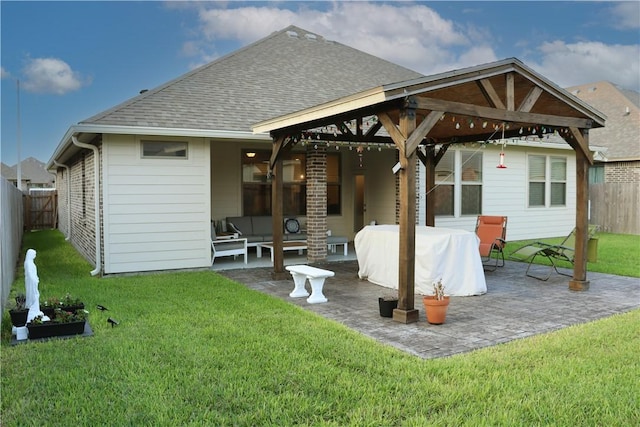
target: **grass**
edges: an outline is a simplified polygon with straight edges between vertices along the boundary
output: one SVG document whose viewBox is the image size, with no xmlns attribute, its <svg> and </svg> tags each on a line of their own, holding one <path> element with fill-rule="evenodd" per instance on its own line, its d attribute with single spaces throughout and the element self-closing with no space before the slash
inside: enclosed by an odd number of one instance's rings
<svg viewBox="0 0 640 427">
<path fill-rule="evenodd" d="M 279 426 L 298 425 L 356 426 L 499 425 L 637 425 L 640 415 L 637 403 L 640 339 L 636 328 L 640 321 L 640 310 L 450 358 L 422 360 L 376 342 L 343 326 L 283 301 L 248 289 L 212 272 L 171 273 L 97 279 L 89 276 L 91 268 L 55 230 L 26 234 L 24 246 L 36 248 L 42 296 L 59 296 L 69 292 L 82 298 L 89 308 L 101 303 L 110 309 L 104 313 L 93 309 L 89 320 L 95 336 L 8 346 L 10 320 L 5 312 L 2 324 L 2 426 L 74 424 L 79 425 L 151 425 L 156 426 L 201 425 Z M 111 315 L 121 323 L 112 329 L 105 320 Z M 20 276 L 14 288 L 24 286 Z"/>
<path fill-rule="evenodd" d="M 640 236 L 608 233 L 599 233 L 595 236 L 598 238 L 597 262 L 587 262 L 587 270 L 590 271 L 632 277 L 640 277 Z M 528 244 L 538 241 L 554 244 L 560 244 L 564 237 L 557 238 L 514 241 L 509 241 L 505 248 L 505 257 L 507 258 L 515 251 L 519 248 Z M 546 258 L 540 256 L 535 259 L 535 264 L 541 264 L 550 265 Z M 560 261 L 557 265 L 561 267 L 572 268 L 571 263 Z"/>
</svg>

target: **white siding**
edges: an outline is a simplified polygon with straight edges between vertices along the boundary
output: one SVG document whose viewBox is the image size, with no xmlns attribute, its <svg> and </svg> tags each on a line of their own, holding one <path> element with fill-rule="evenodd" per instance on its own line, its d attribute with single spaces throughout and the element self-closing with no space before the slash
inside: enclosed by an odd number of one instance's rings
<svg viewBox="0 0 640 427">
<path fill-rule="evenodd" d="M 575 151 L 568 149 L 554 149 L 518 146 L 507 146 L 505 150 L 505 161 L 506 169 L 498 169 L 500 147 L 488 146 L 482 149 L 483 157 L 483 200 L 482 215 L 508 215 L 507 240 L 515 240 L 561 236 L 566 236 L 575 225 L 576 191 Z M 567 157 L 567 169 L 566 206 L 528 208 L 528 192 L 527 157 L 530 154 Z M 435 225 L 441 227 L 448 227 L 474 231 L 477 216 L 445 217 L 436 216 Z M 420 213 L 424 216 L 424 197 L 420 197 Z M 424 166 L 420 166 L 420 182 L 424 181 Z M 424 223 L 424 217 L 420 217 L 420 223 Z M 451 151 L 459 148 L 450 148 Z"/>
<path fill-rule="evenodd" d="M 106 274 L 131 272 L 206 267 L 210 266 L 210 153 L 208 141 L 200 138 L 172 138 L 188 142 L 188 159 L 165 159 L 141 158 L 140 141 L 146 139 L 159 140 L 155 137 L 138 137 L 127 135 L 104 135 L 103 155 L 104 221 L 104 270 Z"/>
</svg>

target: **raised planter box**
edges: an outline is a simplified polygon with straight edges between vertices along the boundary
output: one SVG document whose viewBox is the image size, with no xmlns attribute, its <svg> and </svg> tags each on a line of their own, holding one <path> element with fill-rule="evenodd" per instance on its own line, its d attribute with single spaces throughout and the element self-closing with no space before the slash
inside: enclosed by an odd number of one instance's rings
<svg viewBox="0 0 640 427">
<path fill-rule="evenodd" d="M 40 324 L 33 325 L 31 324 L 27 324 L 29 339 L 34 339 L 58 336 L 75 335 L 83 334 L 85 329 L 85 321 L 79 321 L 81 322 L 59 323 L 47 322 Z"/>
<path fill-rule="evenodd" d="M 55 317 L 55 308 L 51 307 L 43 307 L 41 304 L 40 308 L 46 317 L 47 316 L 52 319 Z M 60 308 L 64 311 L 75 313 L 76 310 L 85 308 L 84 304 L 78 304 L 80 305 L 66 306 L 62 306 L 58 307 Z"/>
</svg>

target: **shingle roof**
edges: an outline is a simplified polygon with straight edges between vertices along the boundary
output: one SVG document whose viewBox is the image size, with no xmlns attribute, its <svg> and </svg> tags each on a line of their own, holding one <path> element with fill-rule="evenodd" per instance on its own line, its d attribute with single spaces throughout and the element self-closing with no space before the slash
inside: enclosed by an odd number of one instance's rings
<svg viewBox="0 0 640 427">
<path fill-rule="evenodd" d="M 339 43 L 330 41 L 295 26 L 290 26 L 250 45 L 229 54 L 79 123 L 86 124 L 220 130 L 251 132 L 251 125 L 260 121 L 292 112 L 381 85 L 421 77 L 418 73 Z"/>
<path fill-rule="evenodd" d="M 34 184 L 50 184 L 54 182 L 54 176 L 45 169 L 45 164 L 37 159 L 30 157 L 21 161 L 21 176 L 23 181 L 27 180 Z M 2 176 L 9 180 L 17 180 L 17 165 L 9 166 L 3 163 L 2 164 Z"/>
<path fill-rule="evenodd" d="M 607 116 L 606 128 L 592 129 L 589 133 L 589 144 L 608 148 L 604 154 L 609 161 L 622 160 L 640 160 L 640 108 L 638 104 L 638 92 L 622 89 L 607 81 L 602 81 L 568 88 L 566 89 Z"/>
</svg>

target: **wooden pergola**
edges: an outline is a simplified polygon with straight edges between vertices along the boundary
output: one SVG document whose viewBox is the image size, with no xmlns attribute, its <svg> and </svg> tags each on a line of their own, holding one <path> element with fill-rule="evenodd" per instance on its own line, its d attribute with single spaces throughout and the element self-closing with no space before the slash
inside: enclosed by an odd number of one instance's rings
<svg viewBox="0 0 640 427">
<path fill-rule="evenodd" d="M 320 141 L 335 141 L 358 144 L 395 144 L 399 158 L 399 298 L 398 309 L 394 311 L 394 320 L 405 323 L 417 322 L 419 313 L 414 307 L 416 196 L 416 157 L 426 166 L 426 225 L 434 226 L 434 199 L 430 194 L 435 185 L 435 167 L 450 145 L 504 138 L 517 137 L 521 128 L 531 129 L 540 136 L 553 132 L 558 134 L 576 151 L 576 244 L 573 276 L 569 283 L 570 290 L 587 290 L 589 286 L 586 273 L 588 218 L 588 168 L 593 162 L 588 143 L 589 129 L 604 126 L 605 118 L 597 111 L 527 67 L 519 60 L 512 58 L 493 63 L 379 87 L 294 113 L 255 124 L 254 133 L 270 132 L 273 142 L 270 169 L 272 173 L 272 213 L 274 224 L 274 276 L 284 276 L 282 241 L 283 210 L 282 205 L 282 153 L 291 149 L 305 133 L 311 132 Z M 322 227 L 311 227 L 307 232 L 310 246 L 326 247 L 326 234 Z M 377 118 L 369 128 L 362 125 L 372 117 Z M 474 126 L 460 126 L 459 122 L 474 123 Z M 335 131 L 323 133 L 328 125 Z M 314 218 L 308 215 L 308 222 L 314 224 Z"/>
</svg>

